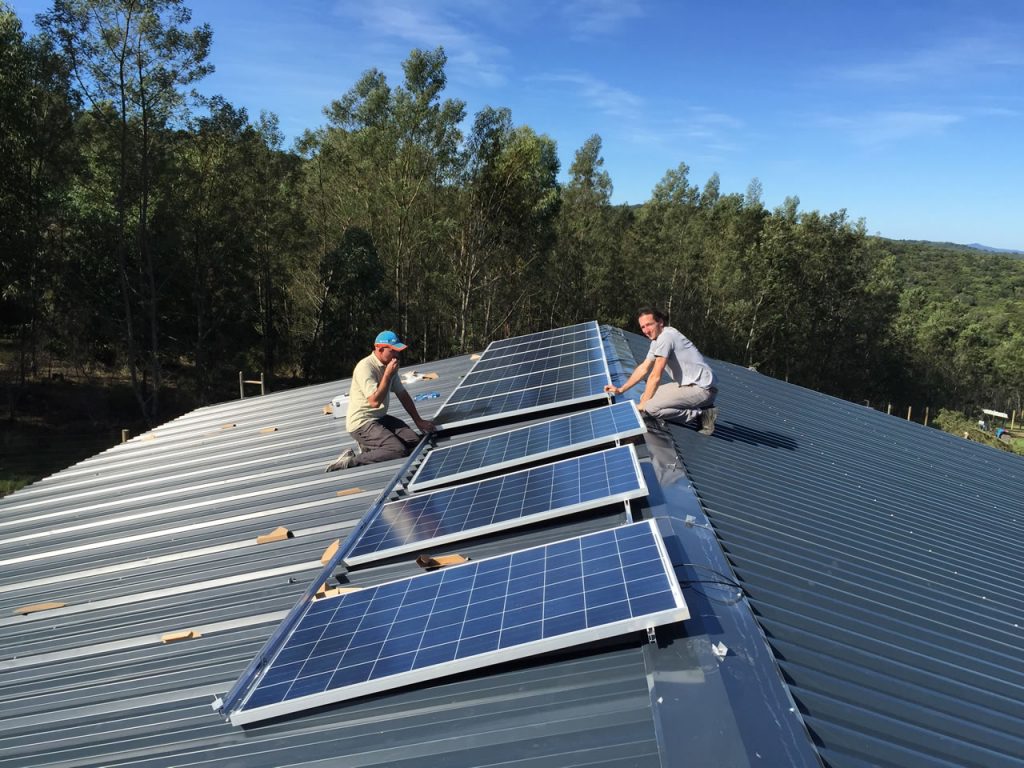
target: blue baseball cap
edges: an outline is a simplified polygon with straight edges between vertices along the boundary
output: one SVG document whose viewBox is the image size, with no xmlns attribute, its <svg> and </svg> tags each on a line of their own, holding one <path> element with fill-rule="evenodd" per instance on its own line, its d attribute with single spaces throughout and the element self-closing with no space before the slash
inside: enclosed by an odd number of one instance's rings
<svg viewBox="0 0 1024 768">
<path fill-rule="evenodd" d="M 406 349 L 407 345 L 403 343 L 395 332 L 389 330 L 383 331 L 376 336 L 375 343 L 375 347 L 389 347 L 397 351 L 402 351 Z"/>
</svg>

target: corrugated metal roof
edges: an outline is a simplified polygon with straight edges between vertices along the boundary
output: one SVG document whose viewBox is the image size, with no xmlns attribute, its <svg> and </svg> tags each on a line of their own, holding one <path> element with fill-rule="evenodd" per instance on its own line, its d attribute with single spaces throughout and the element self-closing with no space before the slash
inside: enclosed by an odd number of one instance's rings
<svg viewBox="0 0 1024 768">
<path fill-rule="evenodd" d="M 658 633 L 657 645 L 630 638 L 523 661 L 306 712 L 244 729 L 230 726 L 211 710 L 211 702 L 227 691 L 321 569 L 319 556 L 331 541 L 345 537 L 402 464 L 401 460 L 324 475 L 323 468 L 349 441 L 341 422 L 321 414 L 322 406 L 348 387 L 344 381 L 203 408 L 0 501 L 0 766 L 161 766 L 402 765 L 484 766 L 817 765 L 818 759 L 745 600 L 719 576 L 728 567 L 666 437 L 649 435 L 644 464 L 651 497 L 636 509 L 659 520 L 694 618 Z M 469 541 L 457 551 L 479 558 L 618 524 L 624 518 L 620 507 Z M 471 365 L 468 356 L 426 365 L 441 378 L 410 385 L 410 393 L 437 391 L 441 397 L 419 403 L 428 418 Z M 349 573 L 354 583 L 376 583 L 417 571 L 410 561 L 394 561 Z M 11 614 L 15 607 L 50 600 L 65 602 L 65 608 L 24 616 Z M 198 639 L 161 645 L 161 634 L 188 628 L 202 633 Z M 259 546 L 255 538 L 283 524 L 295 537 Z M 619 334 L 615 343 L 628 359 L 627 339 Z"/>
<path fill-rule="evenodd" d="M 1024 464 L 1019 457 L 723 363 L 715 364 L 721 387 L 717 428 L 710 440 L 685 429 L 673 429 L 686 470 L 770 644 L 823 758 L 831 766 L 1021 766 L 1024 758 Z"/>
</svg>

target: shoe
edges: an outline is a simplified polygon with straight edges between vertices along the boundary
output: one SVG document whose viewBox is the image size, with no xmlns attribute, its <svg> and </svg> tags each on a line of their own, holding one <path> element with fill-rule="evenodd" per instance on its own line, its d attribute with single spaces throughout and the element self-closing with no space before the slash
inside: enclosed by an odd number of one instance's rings
<svg viewBox="0 0 1024 768">
<path fill-rule="evenodd" d="M 327 465 L 325 472 L 330 472 L 349 468 L 352 464 L 356 455 L 354 449 L 345 449 L 336 460 Z"/>
<path fill-rule="evenodd" d="M 718 411 L 717 407 L 711 407 L 702 410 L 701 417 L 701 425 L 699 432 L 704 435 L 709 435 L 713 434 Z"/>
</svg>

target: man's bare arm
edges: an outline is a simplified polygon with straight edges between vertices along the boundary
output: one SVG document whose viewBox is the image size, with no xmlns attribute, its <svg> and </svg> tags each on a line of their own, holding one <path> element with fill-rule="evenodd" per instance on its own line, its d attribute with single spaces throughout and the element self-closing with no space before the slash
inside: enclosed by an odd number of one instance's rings
<svg viewBox="0 0 1024 768">
<path fill-rule="evenodd" d="M 667 357 L 655 357 L 652 368 L 648 377 L 644 393 L 641 397 L 640 404 L 641 410 L 646 402 L 652 398 L 660 385 L 663 372 L 667 362 Z"/>
<path fill-rule="evenodd" d="M 625 383 L 620 388 L 610 383 L 604 387 L 605 392 L 617 395 L 621 394 L 628 390 L 646 377 L 654 361 L 645 359 L 632 372 Z M 664 358 L 659 359 L 664 360 Z"/>
<path fill-rule="evenodd" d="M 367 396 L 367 402 L 374 408 L 379 407 L 382 403 L 387 395 L 391 378 L 398 373 L 399 368 L 399 364 L 397 360 L 393 358 L 386 366 L 376 389 L 371 394 Z"/>
<path fill-rule="evenodd" d="M 412 418 L 417 427 L 422 431 L 426 433 L 435 431 L 436 427 L 433 421 L 428 420 L 421 418 L 413 400 L 406 390 L 396 394 L 404 408 Z"/>
</svg>

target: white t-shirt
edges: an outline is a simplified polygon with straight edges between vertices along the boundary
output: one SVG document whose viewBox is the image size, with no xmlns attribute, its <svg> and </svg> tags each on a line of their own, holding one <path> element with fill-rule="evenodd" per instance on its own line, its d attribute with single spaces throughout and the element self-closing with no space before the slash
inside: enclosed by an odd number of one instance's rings
<svg viewBox="0 0 1024 768">
<path fill-rule="evenodd" d="M 652 342 L 646 360 L 654 360 L 657 356 L 666 358 L 666 370 L 672 380 L 681 386 L 694 385 L 704 388 L 717 387 L 717 382 L 714 373 L 692 341 L 672 327 L 666 326 Z"/>
</svg>

